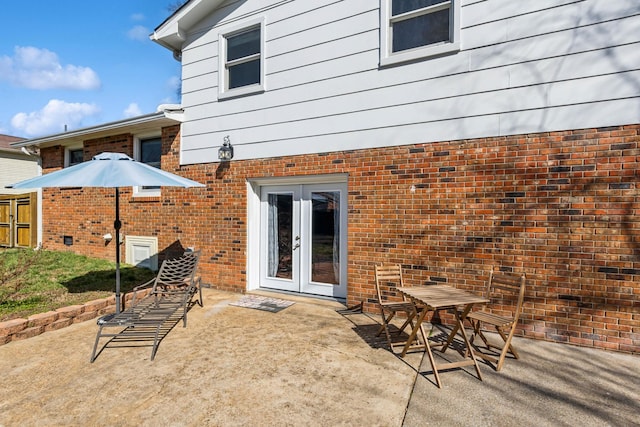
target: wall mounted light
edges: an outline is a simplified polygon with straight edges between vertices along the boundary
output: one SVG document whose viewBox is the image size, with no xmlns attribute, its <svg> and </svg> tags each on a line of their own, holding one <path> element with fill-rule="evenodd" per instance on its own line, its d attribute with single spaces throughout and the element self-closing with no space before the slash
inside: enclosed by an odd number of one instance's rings
<svg viewBox="0 0 640 427">
<path fill-rule="evenodd" d="M 233 148 L 231 145 L 229 136 L 225 136 L 223 140 L 223 145 L 219 148 L 218 153 L 218 157 L 220 161 L 230 161 L 233 157 Z"/>
</svg>

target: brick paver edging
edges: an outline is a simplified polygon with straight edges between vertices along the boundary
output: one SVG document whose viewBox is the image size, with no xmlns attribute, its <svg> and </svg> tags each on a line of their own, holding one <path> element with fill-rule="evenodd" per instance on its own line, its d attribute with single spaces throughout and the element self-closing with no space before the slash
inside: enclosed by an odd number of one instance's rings
<svg viewBox="0 0 640 427">
<path fill-rule="evenodd" d="M 6 344 L 12 341 L 16 341 L 33 337 L 48 331 L 57 330 L 68 326 L 72 324 L 86 321 L 115 311 L 115 296 L 111 296 L 106 298 L 90 301 L 81 305 L 74 305 L 57 309 L 57 310 L 33 315 L 28 317 L 27 319 L 21 318 L 0 322 L 0 345 Z M 124 294 L 124 307 L 133 297 L 133 293 Z M 143 297 L 148 291 L 139 291 L 137 298 Z"/>
</svg>

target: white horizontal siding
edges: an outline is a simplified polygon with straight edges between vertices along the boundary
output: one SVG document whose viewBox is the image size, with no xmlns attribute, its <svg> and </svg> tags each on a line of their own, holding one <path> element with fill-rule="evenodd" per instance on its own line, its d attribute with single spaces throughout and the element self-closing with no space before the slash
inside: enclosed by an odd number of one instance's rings
<svg viewBox="0 0 640 427">
<path fill-rule="evenodd" d="M 28 190 L 20 189 L 21 190 L 8 189 L 4 186 L 16 183 L 20 181 L 34 177 L 40 174 L 39 164 L 36 158 L 25 159 L 24 156 L 18 155 L 12 155 L 5 153 L 0 153 L 0 194 L 20 194 L 28 192 Z"/>
<path fill-rule="evenodd" d="M 237 141 L 242 143 L 257 142 L 261 140 L 292 139 L 306 138 L 314 129 L 341 133 L 352 132 L 371 126 L 387 127 L 391 126 L 454 120 L 465 117 L 502 114 L 514 111 L 526 111 L 575 104 L 599 102 L 605 92 L 609 99 L 623 99 L 640 95 L 638 88 L 631 83 L 640 79 L 640 72 L 631 72 L 625 75 L 602 76 L 578 81 L 574 80 L 556 84 L 539 85 L 533 90 L 529 87 L 512 88 L 496 91 L 479 92 L 462 96 L 449 96 L 424 100 L 430 95 L 429 91 L 417 89 L 412 92 L 413 97 L 391 106 L 386 106 L 384 95 L 351 99 L 349 103 L 340 103 L 332 110 L 332 100 L 313 103 L 320 111 L 307 112 L 294 106 L 284 107 L 270 111 L 263 111 L 258 120 L 249 116 L 254 113 L 229 116 L 224 119 L 190 121 L 184 133 L 206 134 L 218 122 L 224 122 L 225 132 L 248 131 L 248 135 Z M 257 127 L 261 131 L 257 134 L 252 134 Z M 395 98 L 394 93 L 390 91 L 389 96 Z M 592 90 L 580 90 L 587 86 Z"/>
<path fill-rule="evenodd" d="M 466 1 L 462 8 L 461 53 L 388 68 L 379 68 L 379 1 L 367 0 L 319 1 L 228 1 L 224 11 L 202 21 L 183 50 L 183 102 L 186 120 L 182 129 L 182 163 L 216 162 L 216 152 L 226 134 L 231 137 L 237 159 L 276 156 L 490 136 L 602 126 L 640 122 L 640 2 L 629 0 L 593 0 L 577 1 L 539 0 L 534 3 L 508 0 Z M 230 23 L 235 24 L 256 16 L 266 16 L 266 93 L 217 102 L 218 32 Z"/>
</svg>

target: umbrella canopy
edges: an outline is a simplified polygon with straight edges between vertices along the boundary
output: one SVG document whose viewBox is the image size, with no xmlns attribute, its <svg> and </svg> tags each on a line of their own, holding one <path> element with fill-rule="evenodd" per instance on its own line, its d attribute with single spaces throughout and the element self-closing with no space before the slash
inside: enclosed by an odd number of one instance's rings
<svg viewBox="0 0 640 427">
<path fill-rule="evenodd" d="M 94 156 L 91 161 L 85 162 L 48 174 L 18 182 L 6 187 L 13 188 L 75 187 L 104 187 L 155 186 L 202 187 L 204 185 L 134 160 L 125 154 L 107 152 Z"/>
<path fill-rule="evenodd" d="M 119 231 L 121 227 L 119 216 L 119 187 L 142 186 L 204 187 L 205 185 L 136 161 L 125 154 L 106 152 L 95 156 L 89 161 L 45 175 L 29 179 L 7 186 L 7 188 L 26 188 L 91 187 L 115 188 L 115 219 L 114 223 L 116 247 L 116 313 L 120 313 L 120 264 Z"/>
</svg>

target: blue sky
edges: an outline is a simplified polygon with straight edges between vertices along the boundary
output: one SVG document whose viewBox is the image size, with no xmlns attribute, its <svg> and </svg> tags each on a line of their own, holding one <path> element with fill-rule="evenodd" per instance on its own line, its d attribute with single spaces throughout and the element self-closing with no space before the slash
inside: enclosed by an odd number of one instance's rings
<svg viewBox="0 0 640 427">
<path fill-rule="evenodd" d="M 63 132 L 65 124 L 71 130 L 155 112 L 160 103 L 179 103 L 178 90 L 181 64 L 174 60 L 170 51 L 149 40 L 149 34 L 170 15 L 169 6 L 176 2 L 171 0 L 115 0 L 111 1 L 45 0 L 23 1 L 2 1 L 0 48 L 0 133 L 31 138 Z"/>
</svg>

